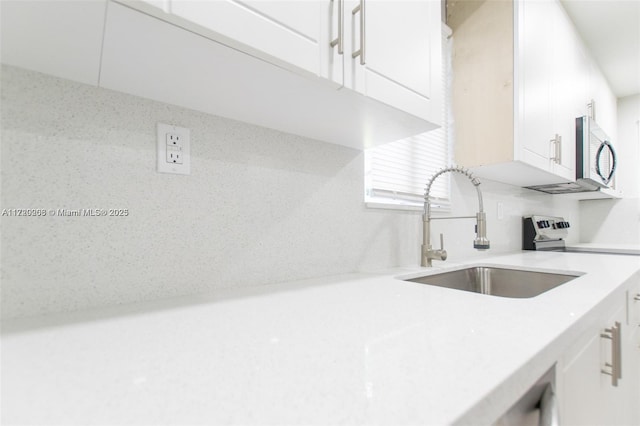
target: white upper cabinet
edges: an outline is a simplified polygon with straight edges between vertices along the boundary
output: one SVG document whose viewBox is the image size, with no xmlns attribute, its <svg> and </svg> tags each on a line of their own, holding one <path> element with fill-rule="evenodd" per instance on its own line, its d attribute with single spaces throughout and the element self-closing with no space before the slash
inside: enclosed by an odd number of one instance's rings
<svg viewBox="0 0 640 426">
<path fill-rule="evenodd" d="M 345 42 L 343 54 L 336 53 L 338 63 L 331 52 L 339 50 L 330 43 L 337 35 L 331 26 L 336 4 L 320 2 L 317 24 L 325 22 L 324 41 L 321 45 L 319 63 L 326 65 L 316 75 L 291 64 L 284 66 L 269 60 L 264 55 L 253 54 L 213 39 L 210 33 L 203 34 L 190 24 L 154 4 L 136 2 L 133 9 L 130 3 L 110 2 L 108 6 L 99 86 L 307 137 L 360 149 L 414 135 L 435 128 L 435 124 L 400 108 L 343 86 L 342 80 L 348 48 Z"/>
<path fill-rule="evenodd" d="M 263 0 L 253 1 L 225 0 L 210 1 L 194 0 L 172 0 L 170 4 L 171 13 L 199 26 L 198 32 L 206 35 L 210 32 L 215 33 L 215 38 L 235 47 L 250 51 L 254 49 L 276 60 L 289 64 L 316 75 L 320 75 L 321 23 L 321 7 L 328 5 L 328 1 Z"/>
<path fill-rule="evenodd" d="M 105 16 L 106 0 L 82 1 L 42 1 L 2 0 L 0 4 L 1 12 L 0 34 L 1 46 L 0 51 L 2 63 L 32 70 L 92 85 L 97 85 L 100 67 L 100 58 Z"/>
<path fill-rule="evenodd" d="M 521 186 L 563 183 L 575 180 L 576 132 L 576 118 L 587 114 L 592 95 L 593 75 L 601 76 L 598 67 L 594 65 L 572 23 L 557 0 L 486 2 L 453 1 L 449 3 L 448 15 L 453 31 L 453 113 L 455 118 L 456 144 L 455 159 L 462 165 L 473 168 L 478 176 Z M 611 92 L 605 82 L 598 85 L 608 115 L 615 124 L 615 97 L 613 114 L 611 110 Z"/>
<path fill-rule="evenodd" d="M 437 84 L 440 80 L 442 54 L 440 14 L 440 5 L 438 1 L 363 1 L 346 1 L 347 35 L 348 53 L 346 71 L 346 84 L 361 93 L 436 123 L 441 120 L 442 85 Z"/>
<path fill-rule="evenodd" d="M 589 96 L 594 102 L 594 108 L 593 115 L 600 128 L 610 137 L 614 144 L 617 140 L 617 99 L 611 91 L 606 79 L 595 63 L 591 63 L 588 81 L 588 88 Z"/>
<path fill-rule="evenodd" d="M 563 9 L 552 1 L 536 1 L 519 3 L 519 37 L 518 44 L 520 55 L 517 79 L 521 82 L 519 95 L 521 99 L 520 131 L 521 153 L 523 161 L 542 170 L 548 171 L 563 179 L 570 180 L 575 179 L 575 118 L 585 114 L 589 98 L 586 84 L 589 73 L 589 63 L 579 39 Z"/>
<path fill-rule="evenodd" d="M 552 156 L 552 171 L 557 175 L 570 180 L 575 179 L 576 133 L 575 118 L 583 116 L 587 113 L 587 105 L 590 101 L 588 94 L 588 72 L 590 61 L 581 40 L 572 25 L 570 20 L 561 7 L 553 7 L 552 14 L 554 26 L 553 31 L 553 54 L 551 63 L 552 75 L 550 89 L 550 104 L 552 132 L 560 137 L 557 154 L 558 158 L 554 161 Z"/>
<path fill-rule="evenodd" d="M 438 76 L 441 64 L 441 39 L 440 2 L 431 0 L 424 1 L 334 0 L 221 1 L 170 0 L 168 8 L 171 16 L 169 20 L 225 44 L 297 72 L 308 72 L 336 84 L 423 119 L 439 124 L 442 89 Z"/>
<path fill-rule="evenodd" d="M 228 63 L 216 65 L 218 56 L 195 59 L 200 69 L 210 72 L 204 79 L 215 77 L 220 81 L 209 83 L 214 87 L 222 83 L 219 93 L 232 98 L 242 94 L 241 100 L 252 99 L 254 105 L 242 108 L 234 101 L 215 104 L 214 96 L 208 97 L 207 105 L 191 106 L 209 112 L 301 135 L 362 148 L 407 137 L 435 128 L 440 124 L 443 87 L 440 77 L 441 57 L 440 1 L 341 0 L 211 1 L 184 0 L 146 1 L 116 0 L 127 6 L 138 9 L 193 33 L 293 72 L 276 78 L 271 74 L 282 74 L 281 69 L 265 70 L 263 65 L 251 66 L 241 59 L 230 66 L 245 68 L 235 76 Z M 117 90 L 120 82 L 112 82 L 109 73 L 103 74 L 106 85 Z M 108 41 L 105 45 L 105 55 L 113 54 L 113 47 Z M 309 78 L 306 87 L 296 76 Z M 189 97 L 181 100 L 180 105 L 189 106 Z M 186 39 L 191 36 L 173 34 L 170 38 L 178 37 Z M 162 91 L 148 90 L 162 96 Z M 156 27 L 155 32 L 167 32 Z"/>
<path fill-rule="evenodd" d="M 520 2 L 521 13 L 514 41 L 518 50 L 519 57 L 514 59 L 515 78 L 519 84 L 520 109 L 515 105 L 516 110 L 519 114 L 519 122 L 515 126 L 520 132 L 518 136 L 521 148 L 520 154 L 525 162 L 544 170 L 550 170 L 552 153 L 554 149 L 552 139 L 555 135 L 552 120 L 553 115 L 551 98 L 553 71 L 553 45 L 555 41 L 553 35 L 553 3 L 546 1 Z M 518 152 L 514 152 L 514 157 L 518 157 Z"/>
<path fill-rule="evenodd" d="M 439 126 L 443 85 L 438 72 L 441 61 L 440 1 L 362 0 L 361 12 L 352 13 L 359 4 L 348 0 L 117 0 L 35 2 L 7 0 L 2 2 L 2 62 L 147 98 L 311 138 L 361 149 L 425 132 Z M 361 47 L 366 56 L 364 64 L 352 54 Z M 360 22 L 365 24 L 360 38 Z"/>
</svg>

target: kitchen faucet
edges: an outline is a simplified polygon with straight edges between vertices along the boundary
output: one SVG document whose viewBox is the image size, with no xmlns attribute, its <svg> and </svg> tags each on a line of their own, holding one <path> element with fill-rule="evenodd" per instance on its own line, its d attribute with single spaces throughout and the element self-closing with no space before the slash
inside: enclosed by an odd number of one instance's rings
<svg viewBox="0 0 640 426">
<path fill-rule="evenodd" d="M 447 257 L 447 253 L 444 249 L 443 234 L 440 234 L 440 249 L 434 250 L 431 245 L 430 238 L 430 224 L 431 220 L 440 219 L 457 219 L 476 218 L 476 237 L 474 241 L 474 249 L 483 250 L 489 249 L 490 243 L 486 236 L 486 215 L 483 209 L 483 204 L 482 195 L 479 186 L 482 183 L 468 171 L 461 167 L 447 167 L 438 171 L 431 177 L 426 186 L 424 200 L 423 225 L 423 243 L 421 247 L 421 266 L 432 267 L 432 259 L 440 259 L 444 261 Z M 437 177 L 448 172 L 455 172 L 460 173 L 467 177 L 475 187 L 477 191 L 479 207 L 478 211 L 475 216 L 443 217 L 431 218 L 431 205 L 430 194 L 431 186 Z"/>
</svg>

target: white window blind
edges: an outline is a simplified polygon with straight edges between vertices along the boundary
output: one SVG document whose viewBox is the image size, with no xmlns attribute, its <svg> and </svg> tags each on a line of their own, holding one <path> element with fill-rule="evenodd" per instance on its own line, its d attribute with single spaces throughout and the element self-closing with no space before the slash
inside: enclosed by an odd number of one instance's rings
<svg viewBox="0 0 640 426">
<path fill-rule="evenodd" d="M 426 184 L 431 176 L 440 169 L 449 165 L 451 146 L 449 138 L 450 72 L 450 51 L 448 35 L 450 31 L 443 23 L 443 35 L 442 39 L 443 53 L 441 76 L 444 91 L 442 117 L 442 127 L 425 133 L 366 150 L 365 155 L 365 200 L 368 205 L 387 205 L 384 207 L 422 205 Z M 448 174 L 438 178 L 431 187 L 431 195 L 434 200 L 434 207 L 440 210 L 449 209 L 450 179 Z"/>
</svg>

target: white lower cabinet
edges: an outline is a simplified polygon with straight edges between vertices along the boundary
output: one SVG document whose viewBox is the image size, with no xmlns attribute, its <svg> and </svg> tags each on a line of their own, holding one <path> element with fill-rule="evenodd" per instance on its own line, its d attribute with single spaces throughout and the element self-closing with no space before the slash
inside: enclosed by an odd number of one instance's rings
<svg viewBox="0 0 640 426">
<path fill-rule="evenodd" d="M 625 300 L 607 314 L 600 317 L 596 324 L 573 344 L 559 363 L 558 385 L 560 402 L 560 423 L 567 425 L 640 425 L 640 353 L 638 338 L 638 320 L 634 325 L 632 318 L 640 308 L 640 302 Z M 628 292 L 627 299 L 632 296 L 632 292 Z"/>
<path fill-rule="evenodd" d="M 631 374 L 632 384 L 630 385 L 635 387 L 634 391 L 636 396 L 636 400 L 631 408 L 635 416 L 634 420 L 636 425 L 640 424 L 640 283 L 639 283 L 627 293 L 628 331 L 629 335 L 627 338 L 628 342 L 625 346 L 626 350 L 623 356 L 636 361 L 630 374 Z"/>
</svg>

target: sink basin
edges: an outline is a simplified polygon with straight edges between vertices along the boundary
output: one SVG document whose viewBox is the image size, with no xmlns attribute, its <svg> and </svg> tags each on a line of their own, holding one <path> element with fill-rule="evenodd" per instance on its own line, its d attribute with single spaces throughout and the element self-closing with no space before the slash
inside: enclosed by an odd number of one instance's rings
<svg viewBox="0 0 640 426">
<path fill-rule="evenodd" d="M 577 275 L 522 270 L 482 266 L 476 266 L 464 269 L 440 273 L 414 278 L 405 278 L 404 281 L 408 281 L 442 287 L 496 296 L 512 298 L 532 298 L 578 277 Z"/>
</svg>

